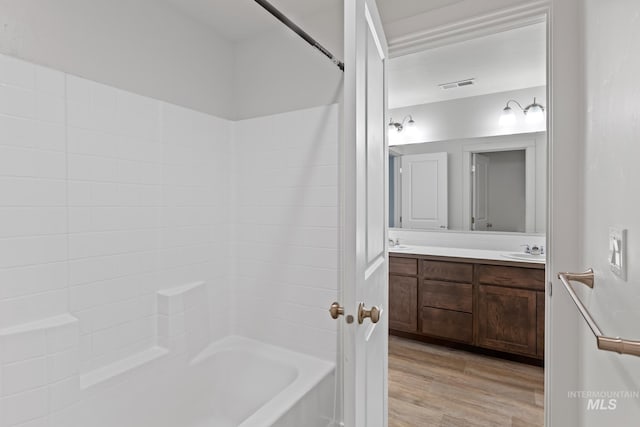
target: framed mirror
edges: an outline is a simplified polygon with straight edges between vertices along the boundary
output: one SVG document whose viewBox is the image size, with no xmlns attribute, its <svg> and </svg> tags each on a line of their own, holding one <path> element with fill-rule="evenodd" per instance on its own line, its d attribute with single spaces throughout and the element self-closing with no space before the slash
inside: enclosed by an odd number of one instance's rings
<svg viewBox="0 0 640 427">
<path fill-rule="evenodd" d="M 530 233 L 544 233 L 546 216 L 546 173 L 547 141 L 545 108 L 546 102 L 546 30 L 544 22 L 537 22 L 509 30 L 456 41 L 393 58 L 389 62 L 389 104 L 390 108 L 389 135 L 389 227 L 405 229 Z"/>
</svg>

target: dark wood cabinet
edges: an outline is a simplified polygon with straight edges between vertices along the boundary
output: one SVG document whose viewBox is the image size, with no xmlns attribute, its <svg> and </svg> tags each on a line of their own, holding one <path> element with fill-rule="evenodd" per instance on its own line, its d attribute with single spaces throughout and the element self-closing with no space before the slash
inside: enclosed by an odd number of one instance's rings
<svg viewBox="0 0 640 427">
<path fill-rule="evenodd" d="M 429 260 L 425 260 L 422 262 L 423 270 L 423 278 L 456 282 L 471 282 L 473 278 L 473 265 L 464 263 L 454 262 L 448 262 Z"/>
<path fill-rule="evenodd" d="M 470 344 L 472 343 L 473 335 L 473 317 L 471 313 L 460 312 L 452 310 L 448 310 L 429 307 L 423 307 L 421 311 L 421 333 L 432 336 Z"/>
<path fill-rule="evenodd" d="M 545 341 L 544 337 L 545 329 L 545 292 L 537 292 L 537 355 L 540 359 L 544 357 L 544 345 Z"/>
<path fill-rule="evenodd" d="M 542 359 L 544 355 L 544 284 L 545 280 L 544 265 L 499 261 L 403 254 L 399 255 L 390 255 L 389 300 L 390 331 L 418 338 L 434 338 L 531 358 Z"/>
<path fill-rule="evenodd" d="M 478 330 L 477 345 L 497 350 L 531 356 L 537 356 L 537 297 L 536 292 L 524 289 L 493 286 L 487 285 L 480 285 L 478 289 Z"/>
<path fill-rule="evenodd" d="M 390 275 L 389 280 L 389 325 L 391 329 L 408 332 L 416 332 L 418 325 L 417 319 L 418 315 L 417 311 L 418 303 L 418 278 L 394 275 Z"/>
</svg>

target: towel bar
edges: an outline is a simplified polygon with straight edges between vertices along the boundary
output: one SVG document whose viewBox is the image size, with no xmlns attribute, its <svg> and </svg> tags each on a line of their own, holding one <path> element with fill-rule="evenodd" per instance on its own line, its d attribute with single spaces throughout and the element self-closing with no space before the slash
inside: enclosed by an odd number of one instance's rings
<svg viewBox="0 0 640 427">
<path fill-rule="evenodd" d="M 578 309 L 590 328 L 596 339 L 598 348 L 602 350 L 616 352 L 622 354 L 626 354 L 640 356 L 640 341 L 622 339 L 618 337 L 614 338 L 605 336 L 604 335 L 586 308 L 582 303 L 571 286 L 570 281 L 577 281 L 591 288 L 594 288 L 594 271 L 590 269 L 583 273 L 559 273 L 558 277 L 561 281 Z"/>
</svg>

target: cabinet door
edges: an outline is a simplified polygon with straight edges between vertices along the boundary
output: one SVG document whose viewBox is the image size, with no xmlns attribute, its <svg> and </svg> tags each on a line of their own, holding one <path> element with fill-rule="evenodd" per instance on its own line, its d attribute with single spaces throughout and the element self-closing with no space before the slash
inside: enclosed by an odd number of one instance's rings
<svg viewBox="0 0 640 427">
<path fill-rule="evenodd" d="M 418 292 L 418 279 L 415 277 L 408 277 L 404 276 L 390 275 L 389 278 L 389 328 L 400 331 L 413 332 L 417 332 Z"/>
<path fill-rule="evenodd" d="M 484 347 L 502 351 L 518 353 L 529 356 L 536 356 L 537 352 L 536 334 L 537 330 L 537 295 L 535 291 L 495 286 L 480 285 L 478 289 L 478 345 Z"/>
<path fill-rule="evenodd" d="M 540 357 L 544 357 L 544 348 L 545 316 L 545 292 L 537 292 L 537 355 Z"/>
</svg>

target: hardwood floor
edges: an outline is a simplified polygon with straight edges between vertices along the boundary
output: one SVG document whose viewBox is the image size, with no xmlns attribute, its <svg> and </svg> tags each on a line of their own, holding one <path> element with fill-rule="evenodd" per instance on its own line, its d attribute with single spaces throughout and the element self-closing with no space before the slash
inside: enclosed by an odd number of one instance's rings
<svg viewBox="0 0 640 427">
<path fill-rule="evenodd" d="M 544 375 L 543 368 L 413 341 L 390 335 L 389 340 L 389 427 L 461 427 L 494 426 L 530 427 L 544 425 L 543 413 Z"/>
</svg>

